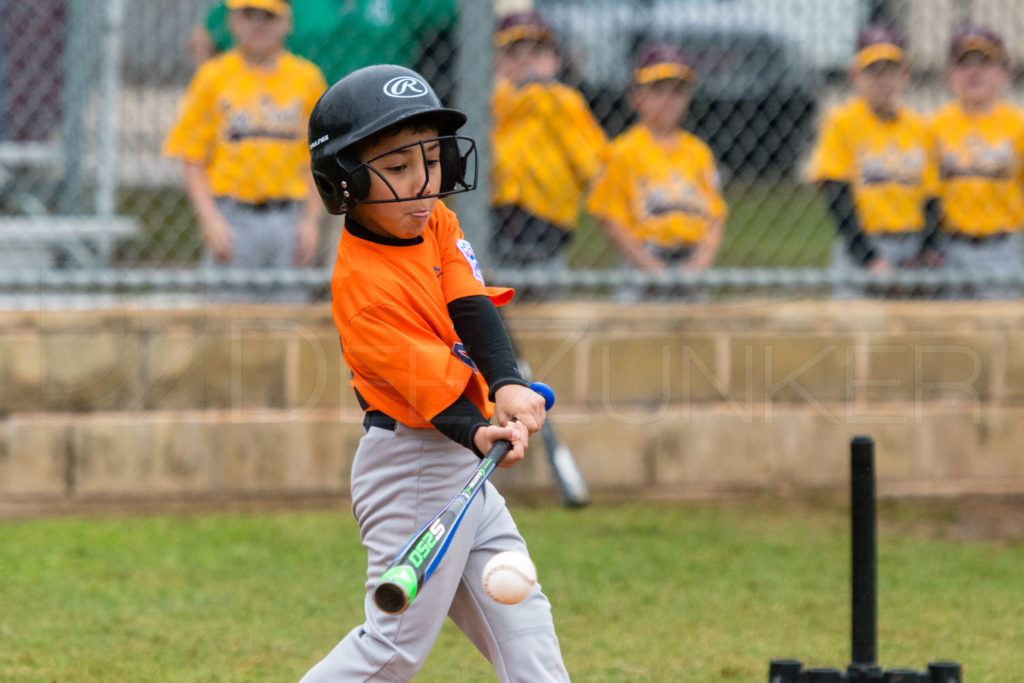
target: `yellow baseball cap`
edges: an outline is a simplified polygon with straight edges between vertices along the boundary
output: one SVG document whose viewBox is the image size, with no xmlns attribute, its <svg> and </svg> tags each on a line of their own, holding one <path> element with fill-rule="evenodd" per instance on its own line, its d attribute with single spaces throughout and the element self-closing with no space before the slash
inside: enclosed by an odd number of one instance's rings
<svg viewBox="0 0 1024 683">
<path fill-rule="evenodd" d="M 502 48 L 521 40 L 531 40 L 543 44 L 553 45 L 555 41 L 555 33 L 539 13 L 532 11 L 523 11 L 507 14 L 499 19 L 493 35 L 493 42 L 495 47 Z"/>
<path fill-rule="evenodd" d="M 691 82 L 695 80 L 696 75 L 693 61 L 691 57 L 674 46 L 663 43 L 655 43 L 643 47 L 635 57 L 633 68 L 633 79 L 635 84 L 642 85 L 669 79 Z"/>
<path fill-rule="evenodd" d="M 968 24 L 963 24 L 955 31 L 950 44 L 950 62 L 955 64 L 969 52 L 978 52 L 994 62 L 1006 65 L 1008 58 L 1002 38 L 991 29 L 983 26 Z"/>
<path fill-rule="evenodd" d="M 879 61 L 889 61 L 899 63 L 904 62 L 904 40 L 891 26 L 875 24 L 863 27 L 858 35 L 856 47 L 857 51 L 854 58 L 854 67 L 859 70 Z"/>
<path fill-rule="evenodd" d="M 291 11 L 291 0 L 226 0 L 226 5 L 228 9 L 238 9 L 251 8 L 263 10 L 278 15 L 288 15 Z"/>
</svg>

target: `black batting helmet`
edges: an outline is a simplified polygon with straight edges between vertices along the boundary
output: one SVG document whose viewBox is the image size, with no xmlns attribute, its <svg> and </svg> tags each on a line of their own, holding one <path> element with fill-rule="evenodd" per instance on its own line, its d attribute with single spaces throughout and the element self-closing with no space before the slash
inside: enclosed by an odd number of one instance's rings
<svg viewBox="0 0 1024 683">
<path fill-rule="evenodd" d="M 453 135 L 468 119 L 462 112 L 444 106 L 429 84 L 415 71 L 397 65 L 374 65 L 357 70 L 338 81 L 321 96 L 311 112 L 308 133 L 312 172 L 320 195 L 329 213 L 342 215 L 367 196 L 370 185 L 370 168 L 359 159 L 360 143 L 395 124 L 420 120 L 436 127 L 441 145 L 441 179 L 439 197 L 474 189 L 476 185 L 475 143 L 470 139 Z M 467 183 L 466 174 L 470 155 L 473 156 L 473 180 Z M 387 201 L 404 201 L 413 197 L 399 198 L 396 193 L 395 198 Z"/>
</svg>

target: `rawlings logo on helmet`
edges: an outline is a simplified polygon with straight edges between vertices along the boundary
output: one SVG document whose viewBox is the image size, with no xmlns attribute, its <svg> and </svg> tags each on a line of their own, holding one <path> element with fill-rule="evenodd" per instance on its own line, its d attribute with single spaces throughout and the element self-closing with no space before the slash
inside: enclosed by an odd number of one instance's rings
<svg viewBox="0 0 1024 683">
<path fill-rule="evenodd" d="M 425 82 L 413 76 L 400 76 L 391 79 L 384 84 L 383 91 L 391 97 L 404 98 L 420 97 L 428 94 L 429 88 Z"/>
</svg>

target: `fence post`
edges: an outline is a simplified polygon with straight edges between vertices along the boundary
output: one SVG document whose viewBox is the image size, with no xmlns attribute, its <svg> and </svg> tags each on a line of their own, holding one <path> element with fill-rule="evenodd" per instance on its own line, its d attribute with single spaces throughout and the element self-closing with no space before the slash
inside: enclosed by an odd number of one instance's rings
<svg viewBox="0 0 1024 683">
<path fill-rule="evenodd" d="M 92 78 L 94 63 L 90 42 L 94 37 L 96 23 L 88 0 L 68 0 L 64 28 L 67 33 L 63 56 L 64 78 L 61 98 L 62 122 L 62 139 L 64 174 L 57 195 L 59 212 L 63 214 L 80 214 L 84 212 L 83 202 L 85 185 L 84 172 L 85 145 L 88 140 L 85 111 L 90 86 L 94 82 Z"/>
<path fill-rule="evenodd" d="M 103 20 L 102 57 L 101 62 L 101 94 L 100 105 L 97 173 L 95 206 L 97 215 L 108 218 L 114 215 L 117 183 L 117 158 L 120 100 L 120 76 L 121 36 L 124 13 L 123 0 L 107 0 Z M 103 254 L 104 262 L 108 261 L 109 254 Z"/>
<path fill-rule="evenodd" d="M 462 131 L 477 142 L 478 182 L 476 191 L 452 197 L 457 201 L 460 224 L 480 261 L 486 267 L 491 266 L 489 243 L 491 237 L 489 204 L 491 155 L 491 114 L 490 110 L 493 74 L 492 32 L 494 21 L 494 3 L 477 0 L 460 0 L 456 32 L 456 106 L 467 115 L 468 121 Z"/>
</svg>

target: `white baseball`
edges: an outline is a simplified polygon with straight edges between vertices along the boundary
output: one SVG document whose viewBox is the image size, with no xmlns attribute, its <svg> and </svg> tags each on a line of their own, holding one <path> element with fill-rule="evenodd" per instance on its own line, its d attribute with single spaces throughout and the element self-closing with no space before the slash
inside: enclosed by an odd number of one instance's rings
<svg viewBox="0 0 1024 683">
<path fill-rule="evenodd" d="M 537 580 L 536 568 L 528 557 L 520 553 L 512 551 L 505 551 L 494 555 L 486 564 L 483 571 L 482 582 L 486 593 L 497 602 L 508 605 L 519 603 L 528 595 Z"/>
</svg>

